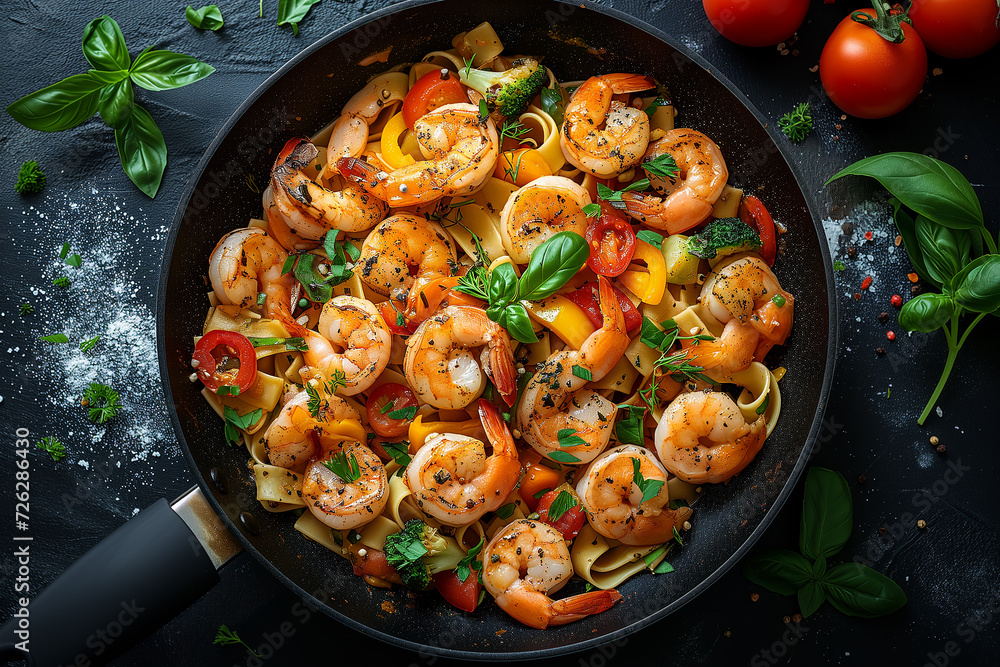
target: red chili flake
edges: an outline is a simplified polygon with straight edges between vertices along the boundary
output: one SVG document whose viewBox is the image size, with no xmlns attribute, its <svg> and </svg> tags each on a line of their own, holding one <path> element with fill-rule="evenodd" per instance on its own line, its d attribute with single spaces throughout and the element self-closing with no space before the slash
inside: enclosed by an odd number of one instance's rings
<svg viewBox="0 0 1000 667">
<path fill-rule="evenodd" d="M 897 308 L 901 307 L 902 303 L 902 297 L 897 294 L 893 294 L 890 300 L 892 305 Z"/>
<path fill-rule="evenodd" d="M 873 233 L 872 231 L 869 231 L 865 232 L 864 237 L 867 240 L 871 241 L 873 237 Z"/>
<path fill-rule="evenodd" d="M 861 285 L 861 289 L 863 290 L 867 290 L 870 286 L 872 282 L 872 278 L 871 276 L 867 276 L 863 281 Z"/>
<path fill-rule="evenodd" d="M 887 339 L 891 341 L 895 339 L 896 336 L 894 332 L 890 330 L 886 334 Z"/>
<path fill-rule="evenodd" d="M 855 293 L 853 296 L 855 300 L 860 300 L 861 298 L 861 294 L 859 293 Z"/>
</svg>

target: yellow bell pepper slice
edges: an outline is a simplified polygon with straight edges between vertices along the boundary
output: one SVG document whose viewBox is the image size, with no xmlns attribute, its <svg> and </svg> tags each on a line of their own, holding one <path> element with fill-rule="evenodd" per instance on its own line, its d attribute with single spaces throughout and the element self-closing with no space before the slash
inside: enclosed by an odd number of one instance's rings
<svg viewBox="0 0 1000 667">
<path fill-rule="evenodd" d="M 574 349 L 580 349 L 584 342 L 596 329 L 584 310 L 564 296 L 556 294 L 536 302 L 522 302 L 526 308 L 530 317 L 549 329 Z"/>
<path fill-rule="evenodd" d="M 618 276 L 618 282 L 640 298 L 643 303 L 654 305 L 659 304 L 663 297 L 666 280 L 666 266 L 661 250 L 643 240 L 637 238 L 633 259 L 629 269 Z M 634 263 L 639 261 L 645 262 L 645 267 Z"/>
<path fill-rule="evenodd" d="M 407 128 L 401 112 L 391 118 L 386 124 L 382 132 L 380 143 L 383 160 L 393 169 L 397 169 L 415 163 L 414 157 L 403 153 L 400 147 L 400 137 Z"/>
<path fill-rule="evenodd" d="M 415 453 L 422 447 L 429 436 L 440 433 L 454 433 L 479 438 L 485 437 L 481 422 L 477 419 L 455 422 L 423 422 L 423 415 L 418 414 L 411 423 L 408 430 L 409 446 L 409 453 Z"/>
</svg>

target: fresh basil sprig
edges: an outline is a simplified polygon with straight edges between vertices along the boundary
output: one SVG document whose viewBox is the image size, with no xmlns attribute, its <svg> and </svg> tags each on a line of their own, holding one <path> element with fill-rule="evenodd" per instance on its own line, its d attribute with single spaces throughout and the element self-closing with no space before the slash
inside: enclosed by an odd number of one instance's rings
<svg viewBox="0 0 1000 667">
<path fill-rule="evenodd" d="M 906 595 L 898 585 L 886 576 L 863 564 L 850 562 L 827 568 L 826 558 L 840 552 L 850 535 L 853 523 L 852 501 L 846 480 L 837 472 L 819 467 L 811 467 L 807 474 L 800 531 L 800 553 L 785 549 L 764 550 L 754 555 L 744 564 L 744 575 L 753 582 L 781 595 L 797 595 L 801 613 L 805 618 L 814 613 L 826 599 L 837 609 L 847 615 L 870 618 L 892 613 L 907 603 Z"/>
<path fill-rule="evenodd" d="M 324 239 L 324 249 L 328 259 L 313 253 L 289 254 L 282 269 L 282 274 L 290 272 L 300 284 L 306 297 L 311 301 L 322 304 L 330 300 L 333 295 L 332 288 L 350 279 L 353 273 L 347 264 L 358 260 L 361 252 L 352 243 L 336 240 L 341 230 L 329 230 Z"/>
<path fill-rule="evenodd" d="M 160 185 L 167 160 L 167 150 L 163 136 L 149 112 L 135 103 L 133 85 L 155 91 L 181 87 L 197 81 L 211 74 L 215 68 L 193 57 L 164 50 L 145 49 L 133 62 L 129 55 L 125 39 L 117 23 L 106 15 L 89 22 L 84 32 L 82 51 L 92 68 L 85 74 L 76 74 L 24 97 L 7 106 L 7 112 L 20 124 L 39 131 L 58 132 L 77 126 L 98 111 L 105 123 L 115 130 L 115 140 L 124 172 L 149 197 L 154 197 Z"/>
<path fill-rule="evenodd" d="M 900 325 L 911 331 L 929 332 L 943 329 L 948 346 L 948 354 L 941 377 L 917 422 L 923 425 L 936 403 L 949 377 L 958 354 L 972 329 L 989 313 L 1000 317 L 1000 259 L 996 243 L 986 227 L 981 206 L 970 183 L 956 168 L 930 157 L 913 153 L 887 153 L 862 160 L 837 173 L 829 182 L 846 175 L 861 175 L 875 178 L 893 195 L 894 219 L 911 263 L 919 276 L 940 289 L 941 293 L 923 293 L 904 304 L 899 315 Z M 964 331 L 960 331 L 961 318 L 966 311 L 977 315 Z M 983 254 L 984 243 L 988 253 Z"/>
<path fill-rule="evenodd" d="M 527 311 L 521 301 L 537 301 L 552 295 L 580 270 L 589 257 L 589 246 L 582 236 L 572 232 L 559 232 L 548 239 L 535 249 L 522 276 L 518 279 L 511 263 L 501 264 L 489 272 L 481 265 L 474 266 L 466 275 L 460 278 L 456 290 L 487 301 L 486 316 L 509 331 L 516 340 L 523 343 L 537 342 Z"/>
<path fill-rule="evenodd" d="M 216 31 L 220 29 L 224 26 L 224 20 L 218 5 L 207 5 L 195 10 L 190 4 L 185 11 L 185 15 L 188 22 L 196 28 L 206 30 Z"/>
<path fill-rule="evenodd" d="M 317 4 L 321 0 L 279 0 L 277 23 L 278 26 L 287 25 L 291 25 L 294 35 L 298 37 L 298 25 L 305 17 L 313 5 Z"/>
</svg>

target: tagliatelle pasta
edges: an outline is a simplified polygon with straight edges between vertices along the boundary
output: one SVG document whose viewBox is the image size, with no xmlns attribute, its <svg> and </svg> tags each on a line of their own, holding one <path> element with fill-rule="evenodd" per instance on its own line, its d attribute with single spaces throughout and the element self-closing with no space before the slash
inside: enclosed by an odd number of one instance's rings
<svg viewBox="0 0 1000 667">
<path fill-rule="evenodd" d="M 794 300 L 772 272 L 775 226 L 758 200 L 748 208 L 742 190 L 729 184 L 724 157 L 708 136 L 674 124 L 684 113 L 672 107 L 659 83 L 642 74 L 602 73 L 567 84 L 530 56 L 507 56 L 490 25 L 457 35 L 454 46 L 374 76 L 315 137 L 290 139 L 277 156 L 262 202 L 265 214 L 222 238 L 209 259 L 210 305 L 191 362 L 205 398 L 225 422 L 226 440 L 247 447 L 258 499 L 267 511 L 296 514 L 295 529 L 343 558 L 373 587 L 435 588 L 453 605 L 472 612 L 488 592 L 512 618 L 538 629 L 599 613 L 621 600 L 615 588 L 646 570 L 669 577 L 670 559 L 694 519 L 699 493 L 744 471 L 778 424 L 781 404 L 780 375 L 764 365 L 771 347 L 783 344 L 792 326 Z M 575 577 L 569 596 L 548 596 Z"/>
</svg>

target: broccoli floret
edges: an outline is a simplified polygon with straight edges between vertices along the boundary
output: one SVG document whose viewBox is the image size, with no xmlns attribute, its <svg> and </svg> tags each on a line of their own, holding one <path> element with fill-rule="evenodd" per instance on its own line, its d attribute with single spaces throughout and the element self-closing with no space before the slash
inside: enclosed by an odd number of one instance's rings
<svg viewBox="0 0 1000 667">
<path fill-rule="evenodd" d="M 529 58 L 519 58 L 514 60 L 510 69 L 502 72 L 495 72 L 475 69 L 468 67 L 458 70 L 461 82 L 484 95 L 489 111 L 505 118 L 519 116 L 547 81 L 547 73 L 537 60 Z"/>
<path fill-rule="evenodd" d="M 761 249 L 762 243 L 758 232 L 738 218 L 725 218 L 712 221 L 700 232 L 688 240 L 687 251 L 696 256 L 706 259 L 712 259 L 741 252 L 756 252 Z"/>
<path fill-rule="evenodd" d="M 17 181 L 15 185 L 16 192 L 20 194 L 34 194 L 40 191 L 44 186 L 46 182 L 46 176 L 39 167 L 36 161 L 31 160 L 23 163 L 19 171 Z"/>
<path fill-rule="evenodd" d="M 454 539 L 440 534 L 437 529 L 430 526 L 418 519 L 412 519 L 406 523 L 403 529 L 386 537 L 384 551 L 388 561 L 398 572 L 404 584 L 410 588 L 423 590 L 429 588 L 433 574 L 454 569 L 466 554 Z"/>
</svg>

